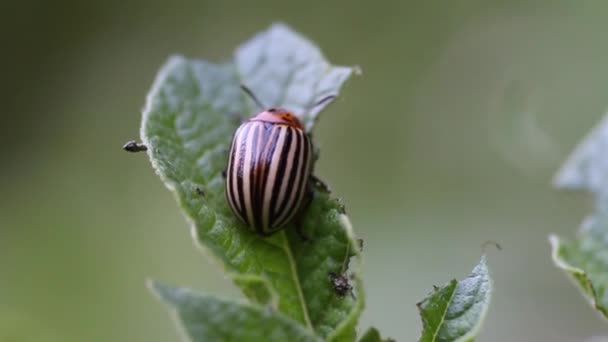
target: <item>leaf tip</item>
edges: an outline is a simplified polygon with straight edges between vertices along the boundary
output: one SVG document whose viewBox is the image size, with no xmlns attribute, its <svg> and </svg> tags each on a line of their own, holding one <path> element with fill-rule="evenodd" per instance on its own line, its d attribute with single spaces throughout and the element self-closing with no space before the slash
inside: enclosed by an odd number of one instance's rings
<svg viewBox="0 0 608 342">
<path fill-rule="evenodd" d="M 551 186 L 559 190 L 574 190 L 578 189 L 581 185 L 581 181 L 577 179 L 581 176 L 577 174 L 577 170 L 574 168 L 567 162 L 558 170 L 551 180 Z"/>
<path fill-rule="evenodd" d="M 582 276 L 586 278 L 586 274 L 584 270 L 571 264 L 559 254 L 563 249 L 562 242 L 558 236 L 554 234 L 550 234 L 548 238 L 551 248 L 551 256 L 552 260 L 557 267 L 569 274 L 573 275 Z"/>
<path fill-rule="evenodd" d="M 286 22 L 278 20 L 279 21 L 275 21 L 272 23 L 267 31 L 288 31 L 293 32 L 293 30 Z"/>
<path fill-rule="evenodd" d="M 559 238 L 556 234 L 549 234 L 548 239 L 549 242 L 552 249 L 552 252 L 555 253 L 555 251 L 559 246 L 560 245 Z"/>
<path fill-rule="evenodd" d="M 555 265 L 563 270 L 574 272 L 582 272 L 582 270 L 576 270 L 570 265 L 562 258 L 560 257 L 561 243 L 560 238 L 555 234 L 549 234 L 548 238 L 551 250 L 551 257 Z"/>
<path fill-rule="evenodd" d="M 164 300 L 165 294 L 166 291 L 167 293 L 168 287 L 160 282 L 155 280 L 151 278 L 147 278 L 145 281 L 145 285 L 148 290 L 156 297 L 160 300 Z"/>
<path fill-rule="evenodd" d="M 149 291 L 160 301 L 172 307 L 176 306 L 182 296 L 190 290 L 183 288 L 178 288 L 171 286 L 159 281 L 150 278 L 145 280 L 145 284 Z"/>
</svg>

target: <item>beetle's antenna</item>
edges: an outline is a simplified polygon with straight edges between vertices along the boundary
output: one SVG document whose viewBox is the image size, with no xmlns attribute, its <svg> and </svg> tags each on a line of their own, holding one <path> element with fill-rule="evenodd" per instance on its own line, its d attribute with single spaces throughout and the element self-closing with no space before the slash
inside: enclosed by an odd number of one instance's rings
<svg viewBox="0 0 608 342">
<path fill-rule="evenodd" d="M 329 95 L 321 99 L 314 104 L 313 104 L 312 108 L 318 107 L 319 106 L 327 102 L 329 102 L 336 98 L 337 96 L 334 94 L 330 95 Z"/>
<path fill-rule="evenodd" d="M 322 98 L 318 101 L 306 108 L 306 113 L 308 113 L 317 107 L 331 101 L 337 97 L 337 95 L 335 94 L 330 94 L 332 95 L 328 95 Z"/>
<path fill-rule="evenodd" d="M 242 84 L 241 83 L 241 88 L 254 102 L 259 108 L 261 110 L 265 109 L 267 107 L 262 104 L 262 103 L 255 95 L 246 85 Z"/>
</svg>

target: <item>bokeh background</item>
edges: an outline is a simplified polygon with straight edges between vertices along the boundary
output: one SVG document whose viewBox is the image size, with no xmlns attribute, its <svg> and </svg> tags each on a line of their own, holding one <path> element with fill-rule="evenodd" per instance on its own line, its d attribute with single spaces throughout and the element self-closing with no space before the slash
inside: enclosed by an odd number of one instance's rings
<svg viewBox="0 0 608 342">
<path fill-rule="evenodd" d="M 322 153 L 316 171 L 344 201 L 357 233 L 365 240 L 364 278 L 368 300 L 361 326 L 373 325 L 400 341 L 413 341 L 419 336 L 420 324 L 415 305 L 435 285 L 466 276 L 478 260 L 484 240 L 500 241 L 503 251 L 488 250 L 496 291 L 479 341 L 583 341 L 593 335 L 606 335 L 608 328 L 551 261 L 547 236 L 551 231 L 570 238 L 592 205 L 587 196 L 559 193 L 551 189 L 551 177 L 572 148 L 601 117 L 607 104 L 608 80 L 608 3 L 600 1 L 297 1 L 226 2 L 222 1 L 58 1 L 2 2 L 0 29 L 2 62 L 0 152 L 0 341 L 175 341 L 178 336 L 166 310 L 144 289 L 145 278 L 151 277 L 228 296 L 240 296 L 218 267 L 192 245 L 187 225 L 174 200 L 151 169 L 145 154 L 133 155 L 121 151 L 122 143 L 138 136 L 141 107 L 157 71 L 171 53 L 220 61 L 228 59 L 237 45 L 279 19 L 315 41 L 334 64 L 360 65 L 364 75 L 350 79 L 339 100 L 325 112 L 315 132 Z"/>
</svg>

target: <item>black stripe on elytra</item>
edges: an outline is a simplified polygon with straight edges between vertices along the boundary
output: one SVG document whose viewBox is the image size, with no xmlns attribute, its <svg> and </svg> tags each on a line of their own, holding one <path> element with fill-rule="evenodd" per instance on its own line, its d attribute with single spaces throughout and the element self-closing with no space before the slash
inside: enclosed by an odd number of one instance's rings
<svg viewBox="0 0 608 342">
<path fill-rule="evenodd" d="M 235 159 L 237 149 L 238 131 L 237 131 L 234 137 L 231 145 L 230 154 L 230 159 L 226 174 L 226 189 L 227 193 L 230 198 L 229 204 L 234 211 L 240 214 L 239 205 L 236 201 L 236 191 L 235 187 L 233 183 L 236 180 L 235 169 L 237 161 Z M 240 217 L 242 218 L 242 214 Z"/>
<path fill-rule="evenodd" d="M 274 226 L 274 221 L 276 220 L 277 212 L 277 202 L 279 199 L 279 194 L 281 186 L 283 182 L 284 175 L 287 162 L 287 158 L 282 158 L 280 157 L 289 152 L 289 144 L 285 142 L 279 155 L 274 157 L 273 160 L 279 157 L 277 167 L 271 171 L 275 173 L 274 182 L 272 185 L 270 193 L 269 218 L 269 226 Z M 276 140 L 275 144 L 274 148 L 276 148 Z"/>
<path fill-rule="evenodd" d="M 275 170 L 274 181 L 270 189 L 270 198 L 268 202 L 268 228 L 273 228 L 275 218 L 277 201 L 279 200 L 279 193 L 283 179 L 283 175 L 285 171 L 287 160 L 281 156 L 289 152 L 289 146 L 291 143 L 291 136 L 288 135 L 286 128 L 281 128 L 281 126 L 277 126 L 276 129 L 280 132 L 285 129 L 285 140 L 282 148 L 274 162 L 278 163 L 276 171 Z M 276 148 L 281 137 L 281 134 L 278 134 L 276 139 L 274 139 L 272 149 L 272 154 L 267 161 L 269 165 L 272 163 L 273 157 L 276 153 Z"/>
<path fill-rule="evenodd" d="M 272 188 L 270 193 L 266 193 L 266 188 L 271 172 L 275 172 L 272 168 L 272 163 L 275 159 L 275 153 L 278 142 L 281 136 L 282 130 L 281 126 L 271 124 L 267 124 L 266 130 L 273 132 L 266 137 L 268 138 L 265 142 L 265 146 L 263 158 L 264 172 L 262 180 L 262 184 L 260 187 L 260 203 L 262 210 L 260 211 L 260 215 L 263 219 L 265 207 L 264 204 L 267 201 L 271 201 L 273 197 L 267 198 L 272 195 Z M 268 229 L 271 227 L 272 213 L 272 206 L 269 206 L 268 220 L 265 224 L 265 228 Z M 273 187 L 276 183 L 276 177 L 274 182 Z"/>
<path fill-rule="evenodd" d="M 262 133 L 260 132 L 263 125 L 256 122 L 250 137 L 252 142 L 251 147 L 250 165 L 248 165 L 249 171 L 250 200 L 251 210 L 253 214 L 253 221 L 251 224 L 253 228 L 260 233 L 263 233 L 263 228 L 261 222 L 261 218 L 259 214 L 260 208 L 259 209 L 260 204 L 258 200 L 259 194 L 258 185 L 259 177 L 258 175 L 260 166 L 258 164 L 260 155 L 258 143 L 259 137 Z"/>
<path fill-rule="evenodd" d="M 279 158 L 279 162 L 275 171 L 275 179 L 271 193 L 271 197 L 269 221 L 269 225 L 276 228 L 276 221 L 280 215 L 279 209 L 280 203 L 278 203 L 280 195 L 280 190 L 285 180 L 285 176 L 287 173 L 287 163 L 290 157 L 289 153 L 292 143 L 292 139 L 291 128 L 287 127 L 286 126 L 285 131 L 286 138 L 282 149 L 279 155 L 275 156 L 275 158 Z"/>
<path fill-rule="evenodd" d="M 225 190 L 228 201 L 230 206 L 235 212 L 239 211 L 236 202 L 235 204 L 234 186 L 232 185 L 232 181 L 234 177 L 233 174 L 233 170 L 235 155 L 235 140 L 236 136 L 234 136 L 229 151 L 230 151 L 230 155 L 227 168 L 226 169 L 226 180 L 225 178 L 226 185 Z"/>
<path fill-rule="evenodd" d="M 245 199 L 243 185 L 243 168 L 246 167 L 245 162 L 245 158 L 247 151 L 247 144 L 250 126 L 250 124 L 246 124 L 242 131 L 239 135 L 240 139 L 238 148 L 239 148 L 239 158 L 237 164 L 235 165 L 236 169 L 235 168 L 236 173 L 237 183 L 236 191 L 238 192 L 239 197 L 238 210 L 241 214 L 246 224 L 250 225 L 245 206 Z"/>
<path fill-rule="evenodd" d="M 296 176 L 300 172 L 299 157 L 301 152 L 301 148 L 302 140 L 300 136 L 295 128 L 289 128 L 290 135 L 295 135 L 295 139 L 296 147 L 294 155 L 285 155 L 284 158 L 290 158 L 293 160 L 291 169 L 290 169 L 285 172 L 289 172 L 289 177 L 287 181 L 286 194 L 289 194 L 281 204 L 280 202 L 281 207 L 279 211 L 278 219 L 282 218 L 284 219 L 277 223 L 282 226 L 286 221 L 284 217 L 289 215 L 289 213 L 284 211 L 288 210 L 287 206 L 289 202 L 293 199 L 293 193 L 298 189 L 294 189 Z"/>
<path fill-rule="evenodd" d="M 289 209 L 289 217 L 285 219 L 288 220 L 296 214 L 299 209 L 300 204 L 305 191 L 308 173 L 308 162 L 310 154 L 310 146 L 306 136 L 300 132 L 299 136 L 304 146 L 302 166 L 301 167 L 301 177 L 299 181 L 295 195 L 295 200 L 292 205 Z"/>
<path fill-rule="evenodd" d="M 268 174 L 269 176 L 270 163 L 277 139 L 274 135 L 277 135 L 273 124 L 264 122 L 263 125 L 262 148 L 259 154 L 258 153 L 259 162 L 258 183 L 256 188 L 258 201 L 263 211 L 263 206 L 265 195 L 265 189 L 267 182 Z"/>
</svg>

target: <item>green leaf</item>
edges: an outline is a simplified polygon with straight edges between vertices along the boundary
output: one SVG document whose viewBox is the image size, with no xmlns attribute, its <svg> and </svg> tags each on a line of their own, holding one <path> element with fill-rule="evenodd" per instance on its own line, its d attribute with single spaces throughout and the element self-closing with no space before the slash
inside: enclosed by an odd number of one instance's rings
<svg viewBox="0 0 608 342">
<path fill-rule="evenodd" d="M 550 235 L 549 239 L 552 247 L 552 258 L 556 266 L 564 271 L 574 282 L 586 298 L 604 317 L 608 319 L 608 294 L 606 290 L 608 283 L 608 159 L 606 153 L 608 146 L 608 115 L 602 121 L 580 144 L 565 163 L 554 179 L 555 187 L 572 190 L 584 190 L 593 194 L 596 202 L 594 212 L 585 219 L 578 232 L 576 239 L 572 240 L 561 240 L 555 235 Z"/>
<path fill-rule="evenodd" d="M 238 70 L 245 84 L 254 91 L 261 102 L 269 106 L 284 105 L 296 113 L 302 113 L 301 118 L 307 131 L 311 131 L 319 113 L 326 105 L 314 107 L 314 103 L 328 95 L 337 95 L 340 87 L 355 69 L 350 67 L 334 66 L 328 63 L 322 53 L 312 42 L 292 31 L 286 26 L 282 24 L 275 24 L 268 30 L 260 33 L 237 49 L 235 59 Z"/>
<path fill-rule="evenodd" d="M 424 300 L 417 304 L 422 320 L 423 330 L 419 341 L 423 342 L 448 341 L 473 341 L 480 329 L 489 305 L 492 284 L 484 255 L 478 264 L 467 278 L 460 281 L 452 280 L 442 287 L 434 289 Z"/>
<path fill-rule="evenodd" d="M 183 334 L 187 336 L 189 340 L 194 342 L 203 341 L 286 341 L 321 341 L 310 331 L 291 319 L 279 313 L 254 305 L 219 298 L 214 296 L 196 292 L 185 288 L 176 288 L 152 281 L 149 285 L 150 289 L 164 302 L 172 309 L 177 318 Z"/>
<path fill-rule="evenodd" d="M 237 286 L 241 288 L 246 297 L 250 299 L 253 302 L 262 305 L 267 305 L 274 309 L 278 309 L 278 301 L 277 294 L 268 280 L 260 276 L 251 274 L 237 274 L 239 273 L 230 275 L 232 279 Z"/>
<path fill-rule="evenodd" d="M 366 331 L 366 333 L 360 338 L 359 342 L 394 342 L 394 340 L 389 338 L 390 339 L 382 339 L 380 334 L 378 330 L 376 328 L 372 327 Z"/>
<path fill-rule="evenodd" d="M 592 234 L 585 234 L 578 239 L 573 241 L 562 241 L 555 235 L 550 235 L 549 238 L 552 250 L 552 258 L 556 266 L 565 271 L 582 292 L 584 296 L 604 317 L 608 317 L 608 295 L 606 292 L 606 284 L 608 284 L 608 265 L 606 257 L 606 248 L 605 241 L 600 240 L 604 237 L 598 237 Z M 602 222 L 605 226 L 606 221 Z"/>
<path fill-rule="evenodd" d="M 268 238 L 256 235 L 239 222 L 229 209 L 224 194 L 224 180 L 221 174 L 226 165 L 228 150 L 232 135 L 239 125 L 238 116 L 246 117 L 256 113 L 253 104 L 240 90 L 240 83 L 246 84 L 267 105 L 280 105 L 294 110 L 311 130 L 321 108 L 312 108 L 314 103 L 329 94 L 338 94 L 340 87 L 352 72 L 352 68 L 331 66 L 316 46 L 281 23 L 275 24 L 238 48 L 233 61 L 217 64 L 174 56 L 162 67 L 148 96 L 141 127 L 141 139 L 148 147 L 148 153 L 153 167 L 167 187 L 172 191 L 191 225 L 193 238 L 225 266 L 229 274 L 254 276 L 248 280 L 239 276 L 234 280 L 248 298 L 258 303 L 274 300 L 279 311 L 299 322 L 318 335 L 331 340 L 354 339 L 356 324 L 364 304 L 363 292 L 359 274 L 360 258 L 354 233 L 342 205 L 322 187 L 315 189 L 314 198 L 304 217 L 303 229 L 313 240 L 304 243 L 292 225 Z M 355 296 L 338 296 L 328 277 L 329 272 L 339 273 L 348 270 L 353 276 Z"/>
</svg>

